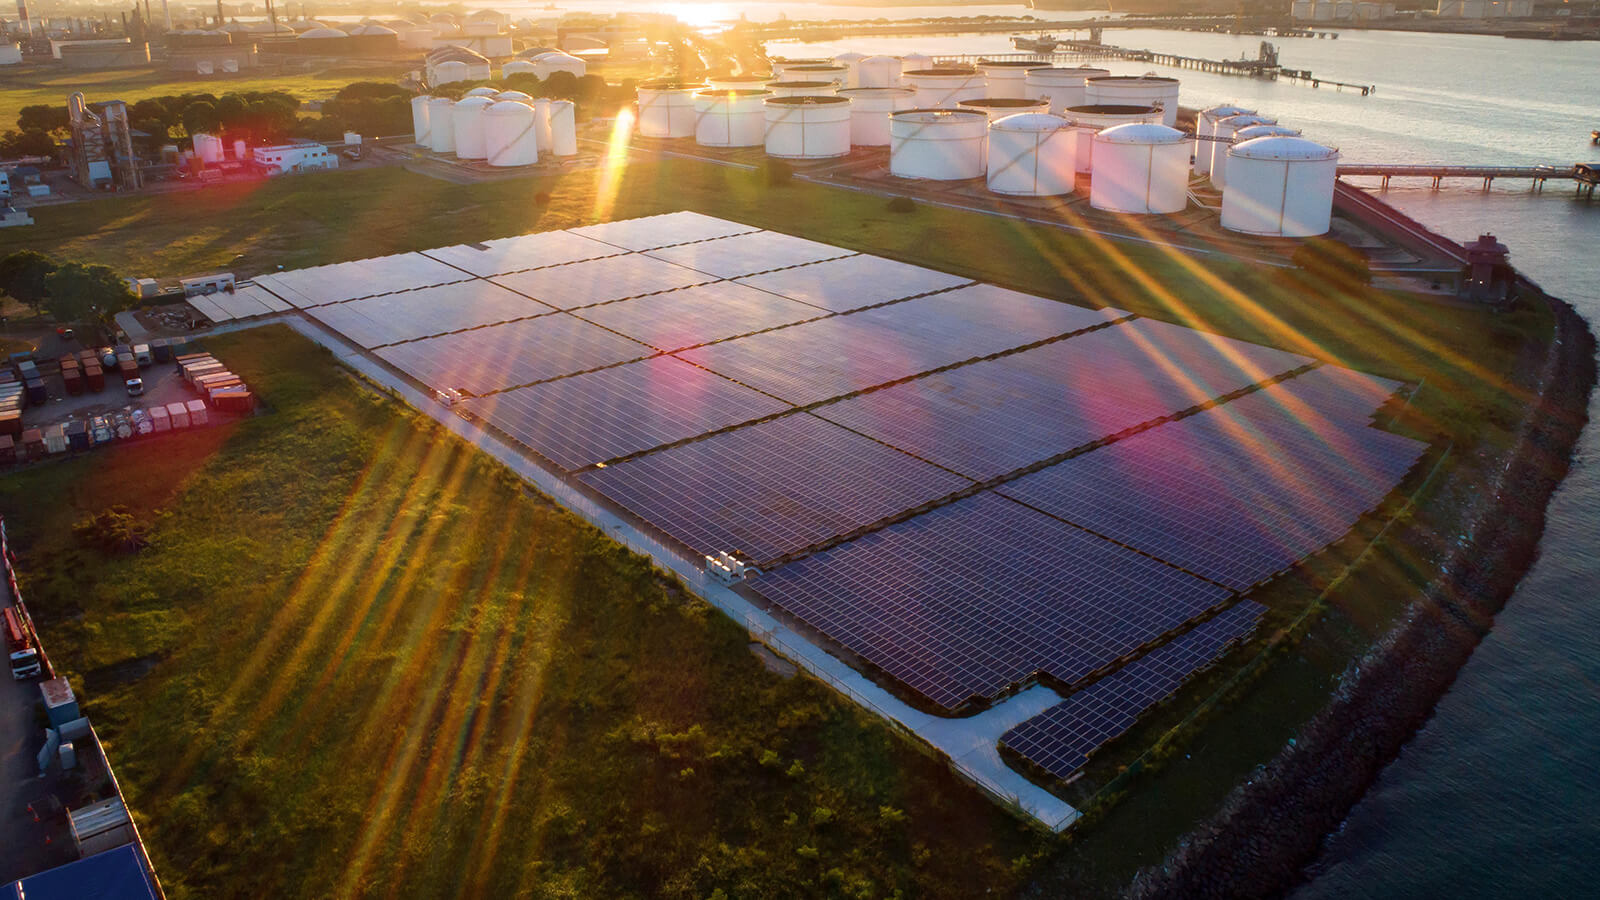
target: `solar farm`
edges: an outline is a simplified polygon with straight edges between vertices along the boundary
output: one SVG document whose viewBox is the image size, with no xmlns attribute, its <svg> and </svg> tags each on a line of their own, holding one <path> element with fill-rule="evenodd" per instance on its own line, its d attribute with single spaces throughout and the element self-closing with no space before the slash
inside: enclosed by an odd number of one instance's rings
<svg viewBox="0 0 1600 900">
<path fill-rule="evenodd" d="M 1038 684 L 1061 700 L 993 738 L 1010 753 L 1055 778 L 1070 779 L 1091 754 L 1253 630 L 1263 610 L 1247 593 L 1339 539 L 1401 483 L 1427 446 L 1377 428 L 1377 412 L 1404 386 L 1309 358 L 1108 309 L 1084 308 L 739 223 L 681 212 L 262 276 L 240 290 L 270 309 L 293 307 L 433 392 L 460 392 L 459 410 L 692 562 L 730 553 L 753 566 L 739 593 L 919 710 L 952 718 L 994 708 Z"/>
</svg>

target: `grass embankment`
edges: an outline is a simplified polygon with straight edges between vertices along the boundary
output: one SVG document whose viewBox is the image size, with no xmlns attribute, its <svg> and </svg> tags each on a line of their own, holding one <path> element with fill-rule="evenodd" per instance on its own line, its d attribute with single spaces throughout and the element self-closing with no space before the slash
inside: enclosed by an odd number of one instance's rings
<svg viewBox="0 0 1600 900">
<path fill-rule="evenodd" d="M 86 695 L 171 896 L 703 896 L 782 897 L 816 890 L 854 896 L 968 896 L 1017 884 L 1011 860 L 1039 851 L 1043 841 L 874 720 L 812 681 L 769 674 L 747 648 L 747 635 L 592 528 L 535 496 L 473 448 L 348 378 L 328 354 L 282 328 L 208 341 L 272 403 L 274 415 L 104 451 L 0 479 L 0 499 L 49 651 Z M 73 537 L 74 522 L 118 503 L 151 520 L 150 547 L 130 556 L 106 556 Z"/>
</svg>

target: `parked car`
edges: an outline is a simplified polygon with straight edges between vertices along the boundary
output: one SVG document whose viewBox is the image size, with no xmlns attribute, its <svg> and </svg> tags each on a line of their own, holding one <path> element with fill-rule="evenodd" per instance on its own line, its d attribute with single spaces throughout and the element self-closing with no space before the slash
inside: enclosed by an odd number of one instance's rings
<svg viewBox="0 0 1600 900">
<path fill-rule="evenodd" d="M 117 354 L 115 348 L 108 346 L 102 346 L 96 351 L 104 369 L 115 369 L 117 365 Z"/>
<path fill-rule="evenodd" d="M 141 396 L 144 392 L 144 385 L 141 377 L 134 377 L 124 381 L 128 396 Z"/>
</svg>

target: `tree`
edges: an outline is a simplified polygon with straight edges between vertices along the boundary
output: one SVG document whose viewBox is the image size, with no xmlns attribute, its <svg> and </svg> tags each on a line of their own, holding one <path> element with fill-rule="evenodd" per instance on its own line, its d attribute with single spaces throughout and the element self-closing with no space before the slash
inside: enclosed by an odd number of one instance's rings
<svg viewBox="0 0 1600 900">
<path fill-rule="evenodd" d="M 555 99 L 573 99 L 577 94 L 579 86 L 578 77 L 571 72 L 563 70 L 553 72 L 542 82 L 539 96 Z"/>
<path fill-rule="evenodd" d="M 163 98 L 151 98 L 135 102 L 129 110 L 130 123 L 160 123 L 164 131 L 181 123 L 180 117 L 175 110 L 166 103 Z"/>
<path fill-rule="evenodd" d="M 213 106 L 217 121 L 222 129 L 230 130 L 243 128 L 247 127 L 245 122 L 248 112 L 248 104 L 246 99 L 237 94 L 224 94 Z"/>
<path fill-rule="evenodd" d="M 107 318 L 131 305 L 134 298 L 127 284 L 112 270 L 106 266 L 64 263 L 45 278 L 46 297 L 43 306 L 60 322 L 81 322 Z"/>
<path fill-rule="evenodd" d="M 70 127 L 70 119 L 66 106 L 32 105 L 21 108 L 17 121 L 19 129 L 24 132 L 33 131 L 51 132 L 56 131 L 67 132 Z"/>
<path fill-rule="evenodd" d="M 21 250 L 12 253 L 0 260 L 0 293 L 5 293 L 19 301 L 34 306 L 39 306 L 46 297 L 46 278 L 58 267 L 53 260 L 37 251 Z"/>
<path fill-rule="evenodd" d="M 182 115 L 182 123 L 187 133 L 191 136 L 198 133 L 214 133 L 218 130 L 219 120 L 215 105 L 210 102 L 202 100 L 190 104 L 184 108 Z"/>
<path fill-rule="evenodd" d="M 10 131 L 0 136 L 0 156 L 12 158 L 27 157 L 57 157 L 58 147 L 56 139 L 48 133 L 36 129 L 22 132 Z"/>
</svg>

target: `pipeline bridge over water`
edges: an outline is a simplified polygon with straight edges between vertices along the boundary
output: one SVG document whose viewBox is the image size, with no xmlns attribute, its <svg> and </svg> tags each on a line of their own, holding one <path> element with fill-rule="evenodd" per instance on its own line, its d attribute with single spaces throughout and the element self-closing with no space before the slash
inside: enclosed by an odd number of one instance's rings
<svg viewBox="0 0 1600 900">
<path fill-rule="evenodd" d="M 1530 181 L 1530 190 L 1541 191 L 1548 180 L 1570 180 L 1576 183 L 1578 195 L 1593 199 L 1596 187 L 1600 182 L 1600 164 L 1577 163 L 1572 165 L 1497 166 L 1433 165 L 1341 164 L 1337 169 L 1339 176 L 1364 176 L 1380 178 L 1382 187 L 1387 188 L 1392 178 L 1426 178 L 1431 180 L 1433 189 L 1439 189 L 1443 180 L 1447 178 L 1481 179 L 1484 191 L 1488 191 L 1496 179 L 1526 179 Z"/>
</svg>

